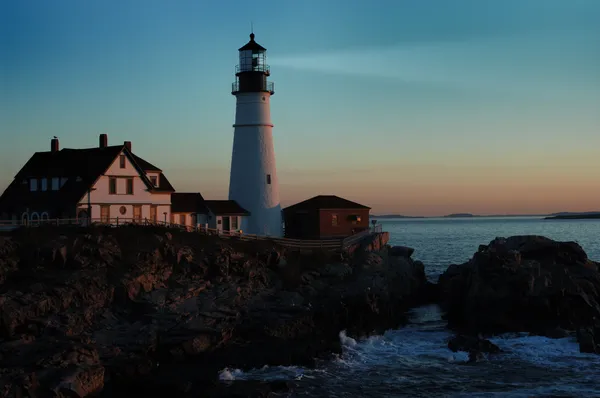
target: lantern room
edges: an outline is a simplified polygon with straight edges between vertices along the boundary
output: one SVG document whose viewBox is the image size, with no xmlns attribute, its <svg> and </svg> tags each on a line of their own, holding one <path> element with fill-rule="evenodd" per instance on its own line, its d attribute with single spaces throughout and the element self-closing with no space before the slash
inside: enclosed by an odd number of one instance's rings
<svg viewBox="0 0 600 398">
<path fill-rule="evenodd" d="M 236 67 L 236 80 L 232 85 L 232 94 L 236 95 L 240 93 L 259 92 L 267 92 L 274 95 L 274 84 L 267 79 L 270 75 L 270 69 L 266 62 L 266 49 L 257 43 L 254 39 L 255 35 L 251 33 L 249 42 L 239 49 L 239 63 Z"/>
<path fill-rule="evenodd" d="M 253 40 L 255 36 L 252 32 L 250 35 L 250 41 L 245 45 L 239 49 L 239 64 L 236 69 L 236 73 L 247 72 L 262 72 L 269 76 L 269 68 L 266 62 L 266 49 Z"/>
</svg>

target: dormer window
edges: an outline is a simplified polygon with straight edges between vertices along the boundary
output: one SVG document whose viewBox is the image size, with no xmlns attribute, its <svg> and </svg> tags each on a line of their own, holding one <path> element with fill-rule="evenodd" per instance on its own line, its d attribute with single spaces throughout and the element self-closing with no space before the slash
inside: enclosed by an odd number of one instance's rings
<svg viewBox="0 0 600 398">
<path fill-rule="evenodd" d="M 120 168 L 122 169 L 126 168 L 126 156 L 122 154 L 119 157 Z"/>
<path fill-rule="evenodd" d="M 59 189 L 59 185 L 60 179 L 58 177 L 54 177 L 53 179 L 52 177 L 51 188 L 53 190 L 57 190 Z"/>
<path fill-rule="evenodd" d="M 41 185 L 41 191 L 47 191 L 48 187 L 47 180 L 46 178 L 42 178 L 40 181 Z"/>
<path fill-rule="evenodd" d="M 37 179 L 33 178 L 31 179 L 30 180 L 30 191 L 37 191 L 38 187 L 38 183 Z"/>
<path fill-rule="evenodd" d="M 158 177 L 156 176 L 150 176 L 150 180 L 153 186 L 157 187 L 158 185 Z"/>
</svg>

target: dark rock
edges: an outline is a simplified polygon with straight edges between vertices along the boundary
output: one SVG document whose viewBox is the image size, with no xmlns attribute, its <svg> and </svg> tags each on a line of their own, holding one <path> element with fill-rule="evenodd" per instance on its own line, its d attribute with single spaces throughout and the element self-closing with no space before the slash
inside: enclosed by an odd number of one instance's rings
<svg viewBox="0 0 600 398">
<path fill-rule="evenodd" d="M 329 252 L 284 250 L 273 242 L 233 240 L 153 227 L 131 226 L 115 228 L 43 227 L 18 229 L 0 240 L 0 385 L 5 386 L 1 397 L 23 394 L 85 397 L 101 393 L 105 396 L 267 396 L 285 388 L 275 383 L 234 382 L 230 387 L 213 383 L 219 371 L 226 367 L 255 368 L 265 365 L 313 365 L 316 358 L 326 358 L 341 351 L 339 332 L 343 330 L 355 337 L 383 331 L 406 322 L 405 311 L 424 302 L 428 287 L 423 264 L 406 257 L 389 256 L 386 250 L 378 252 L 387 242 L 387 234 L 376 235 L 353 247 L 351 253 L 333 255 Z"/>
<path fill-rule="evenodd" d="M 414 248 L 407 247 L 403 246 L 393 246 L 389 248 L 389 255 L 392 256 L 398 256 L 410 258 L 414 252 Z"/>
<path fill-rule="evenodd" d="M 469 352 L 473 352 L 490 353 L 494 354 L 502 351 L 499 347 L 488 340 L 476 336 L 462 335 L 457 335 L 449 340 L 448 347 L 451 351 L 456 352 L 460 351 Z"/>
<path fill-rule="evenodd" d="M 579 344 L 581 353 L 591 353 L 600 354 L 600 327 L 588 327 L 586 328 L 581 328 L 577 330 L 577 340 Z"/>
<path fill-rule="evenodd" d="M 558 329 L 571 330 L 589 326 L 594 318 L 600 319 L 600 276 L 597 263 L 590 261 L 581 247 L 575 242 L 558 242 L 539 236 L 515 236 L 508 238 L 497 238 L 485 246 L 481 246 L 470 261 L 461 265 L 451 265 L 439 279 L 440 303 L 451 328 L 476 333 L 528 332 L 556 337 L 563 335 L 555 333 Z"/>
</svg>

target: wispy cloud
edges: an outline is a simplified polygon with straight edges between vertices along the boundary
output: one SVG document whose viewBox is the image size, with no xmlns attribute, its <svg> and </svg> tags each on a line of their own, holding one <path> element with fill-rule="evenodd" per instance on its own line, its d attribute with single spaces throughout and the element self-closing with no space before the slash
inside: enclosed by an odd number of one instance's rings
<svg viewBox="0 0 600 398">
<path fill-rule="evenodd" d="M 321 53 L 282 56 L 270 58 L 270 63 L 274 66 L 326 73 L 361 76 L 375 78 L 394 79 L 399 82 L 433 84 L 459 87 L 464 89 L 489 90 L 501 92 L 528 91 L 534 90 L 541 95 L 577 89 L 585 89 L 590 85 L 583 77 L 595 76 L 589 66 L 590 62 L 600 65 L 595 47 L 599 40 L 582 29 L 565 31 L 539 32 L 498 37 L 487 37 L 451 42 L 435 42 L 371 48 L 362 48 Z"/>
</svg>

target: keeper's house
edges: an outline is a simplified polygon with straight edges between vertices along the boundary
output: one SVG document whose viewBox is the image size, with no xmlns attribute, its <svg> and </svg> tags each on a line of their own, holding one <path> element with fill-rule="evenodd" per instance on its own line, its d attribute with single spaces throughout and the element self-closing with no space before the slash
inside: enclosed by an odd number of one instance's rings
<svg viewBox="0 0 600 398">
<path fill-rule="evenodd" d="M 283 209 L 285 232 L 285 237 L 295 239 L 314 239 L 343 238 L 365 230 L 369 229 L 369 219 L 370 207 L 365 206 L 334 195 L 319 195 Z"/>
<path fill-rule="evenodd" d="M 0 221 L 15 224 L 26 224 L 55 219 L 68 219 L 86 223 L 91 219 L 95 222 L 111 223 L 140 222 L 144 221 L 179 224 L 191 227 L 198 225 L 224 231 L 238 231 L 243 217 L 248 217 L 249 213 L 232 200 L 215 200 L 207 201 L 198 193 L 177 193 L 162 170 L 133 153 L 131 142 L 127 141 L 119 145 L 109 146 L 107 134 L 100 134 L 98 147 L 81 149 L 60 149 L 57 137 L 51 140 L 50 151 L 34 153 L 0 197 Z"/>
</svg>

